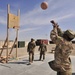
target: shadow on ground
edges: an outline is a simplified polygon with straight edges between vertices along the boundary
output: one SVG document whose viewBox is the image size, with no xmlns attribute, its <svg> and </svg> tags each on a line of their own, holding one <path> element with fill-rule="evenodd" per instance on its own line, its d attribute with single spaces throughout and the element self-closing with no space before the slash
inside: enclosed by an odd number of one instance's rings
<svg viewBox="0 0 75 75">
<path fill-rule="evenodd" d="M 72 75 L 75 75 L 75 73 L 72 73 Z"/>
<path fill-rule="evenodd" d="M 12 68 L 4 64 L 0 64 L 0 66 L 7 67 L 8 68 Z"/>
<path fill-rule="evenodd" d="M 35 59 L 37 60 L 33 60 L 35 61 L 39 61 L 39 59 Z"/>
<path fill-rule="evenodd" d="M 14 62 L 10 62 L 7 64 L 26 64 L 27 65 L 29 61 L 27 60 L 23 61 L 14 61 L 16 62 L 12 61 Z"/>
</svg>

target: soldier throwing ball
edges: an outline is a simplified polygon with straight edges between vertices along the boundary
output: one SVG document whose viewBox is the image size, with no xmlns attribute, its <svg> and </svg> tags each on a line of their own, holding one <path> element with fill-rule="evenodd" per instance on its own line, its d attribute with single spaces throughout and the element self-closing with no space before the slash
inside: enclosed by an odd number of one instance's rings
<svg viewBox="0 0 75 75">
<path fill-rule="evenodd" d="M 49 62 L 50 67 L 55 71 L 57 71 L 57 75 L 72 75 L 71 61 L 70 57 L 69 57 L 72 51 L 72 48 L 73 50 L 71 39 L 72 41 L 75 37 L 75 32 L 74 32 L 71 30 L 67 30 L 63 32 L 61 30 L 57 24 L 58 23 L 53 22 L 55 21 L 53 19 L 51 22 L 53 25 L 53 29 L 50 34 L 50 37 L 51 39 L 56 45 L 54 57 L 54 60 Z"/>
</svg>

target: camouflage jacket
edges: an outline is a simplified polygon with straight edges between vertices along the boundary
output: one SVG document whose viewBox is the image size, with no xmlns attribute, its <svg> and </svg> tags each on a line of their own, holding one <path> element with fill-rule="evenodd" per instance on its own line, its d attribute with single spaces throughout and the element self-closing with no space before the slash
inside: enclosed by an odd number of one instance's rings
<svg viewBox="0 0 75 75">
<path fill-rule="evenodd" d="M 28 43 L 27 52 L 34 51 L 34 50 L 36 46 L 37 45 L 33 42 L 30 42 Z"/>
<path fill-rule="evenodd" d="M 58 34 L 58 30 L 57 29 L 53 29 L 50 34 L 50 36 L 53 42 L 56 44 L 55 53 L 54 55 L 56 64 L 60 65 L 61 66 L 66 70 L 68 66 L 69 69 L 70 67 L 70 65 L 71 63 L 69 59 L 69 55 L 71 54 L 73 47 L 72 46 L 72 42 L 70 41 L 65 40 L 65 39 Z M 60 31 L 59 33 L 61 33 Z"/>
<path fill-rule="evenodd" d="M 45 44 L 42 44 L 40 45 L 38 50 L 41 52 L 43 51 L 47 51 L 47 48 Z"/>
</svg>

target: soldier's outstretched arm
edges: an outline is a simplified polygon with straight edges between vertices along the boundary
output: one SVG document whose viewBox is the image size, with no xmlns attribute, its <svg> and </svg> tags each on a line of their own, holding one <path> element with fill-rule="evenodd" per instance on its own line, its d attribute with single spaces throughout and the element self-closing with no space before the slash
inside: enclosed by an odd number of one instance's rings
<svg viewBox="0 0 75 75">
<path fill-rule="evenodd" d="M 52 21 L 49 22 L 51 22 L 53 26 L 53 30 L 59 35 L 57 36 L 61 36 L 62 38 L 63 32 L 61 29 L 61 27 L 60 29 L 58 23 L 56 23 L 53 19 Z"/>
<path fill-rule="evenodd" d="M 56 36 L 58 36 L 58 32 L 57 28 L 59 27 L 57 23 L 53 20 L 49 21 L 51 22 L 53 26 L 53 30 Z"/>
<path fill-rule="evenodd" d="M 60 26 L 53 20 L 49 21 L 52 23 L 53 27 L 54 28 L 58 28 Z"/>
</svg>

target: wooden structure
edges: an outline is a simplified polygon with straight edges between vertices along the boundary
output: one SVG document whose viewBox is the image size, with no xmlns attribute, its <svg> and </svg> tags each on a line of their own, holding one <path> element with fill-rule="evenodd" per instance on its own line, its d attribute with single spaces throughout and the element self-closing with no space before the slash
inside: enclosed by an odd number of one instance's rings
<svg viewBox="0 0 75 75">
<path fill-rule="evenodd" d="M 7 5 L 7 36 L 4 44 L 2 49 L 0 53 L 0 62 L 5 61 L 7 64 L 8 62 L 8 58 L 10 58 L 10 56 L 13 50 L 15 43 L 16 45 L 16 57 L 17 59 L 17 55 L 18 41 L 18 36 L 19 24 L 20 14 L 20 10 L 18 10 L 18 12 L 17 16 L 13 14 L 10 13 L 10 5 Z M 9 36 L 9 29 L 11 28 L 16 29 L 16 37 L 12 47 L 9 53 L 8 54 L 8 50 Z M 1 56 L 3 52 L 4 47 L 6 47 L 5 46 L 7 42 L 7 46 L 6 49 L 7 48 L 6 52 L 6 56 L 4 57 Z"/>
</svg>

